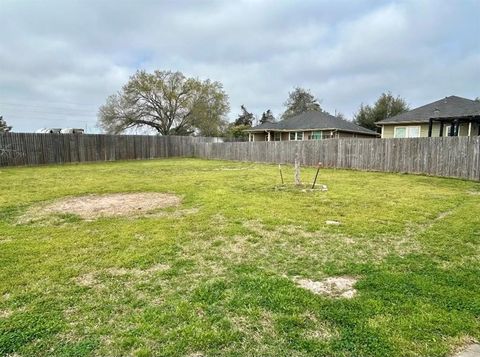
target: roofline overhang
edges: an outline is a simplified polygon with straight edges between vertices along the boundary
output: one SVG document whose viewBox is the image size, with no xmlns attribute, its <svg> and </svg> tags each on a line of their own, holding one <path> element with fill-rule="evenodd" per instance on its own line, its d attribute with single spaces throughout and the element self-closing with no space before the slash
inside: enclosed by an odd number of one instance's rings
<svg viewBox="0 0 480 357">
<path fill-rule="evenodd" d="M 243 131 L 248 132 L 270 132 L 274 131 L 279 132 L 287 132 L 308 131 L 335 131 L 346 132 L 362 134 L 376 136 L 381 135 L 378 133 L 372 132 L 372 133 L 360 131 L 344 129 L 334 128 L 321 128 L 323 129 L 315 128 L 308 128 L 306 129 L 300 128 L 296 129 L 246 129 Z"/>
<path fill-rule="evenodd" d="M 416 120 L 418 121 L 408 121 L 390 122 L 375 122 L 375 125 L 379 127 L 383 125 L 387 125 L 404 124 L 428 124 L 428 120 L 426 121 L 420 121 Z"/>
<path fill-rule="evenodd" d="M 461 121 L 476 121 L 480 119 L 480 114 L 474 114 L 470 115 L 455 116 L 441 117 L 432 117 L 428 119 L 430 120 L 439 122 L 444 121 L 456 121 L 454 120 Z"/>
<path fill-rule="evenodd" d="M 469 115 L 450 116 L 440 117 L 433 117 L 423 120 L 403 121 L 393 122 L 385 122 L 379 121 L 374 123 L 379 127 L 383 125 L 407 124 L 428 124 L 430 119 L 434 121 L 438 121 L 457 120 L 465 120 L 474 119 L 480 118 L 480 114 L 473 114 Z"/>
</svg>

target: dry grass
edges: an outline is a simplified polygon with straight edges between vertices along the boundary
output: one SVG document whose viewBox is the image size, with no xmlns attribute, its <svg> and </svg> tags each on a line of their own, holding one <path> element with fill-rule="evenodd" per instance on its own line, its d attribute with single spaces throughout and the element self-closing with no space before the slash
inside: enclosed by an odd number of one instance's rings
<svg viewBox="0 0 480 357">
<path fill-rule="evenodd" d="M 19 223 L 31 223 L 45 218 L 51 215 L 60 214 L 71 214 L 87 220 L 92 220 L 100 217 L 125 216 L 136 216 L 160 209 L 179 205 L 182 201 L 178 196 L 171 194 L 148 192 L 143 193 L 121 193 L 101 195 L 90 195 L 64 198 L 51 203 L 38 205 L 31 208 L 19 219 Z"/>
<path fill-rule="evenodd" d="M 314 281 L 309 279 L 305 279 L 299 278 L 294 279 L 298 286 L 319 295 L 323 295 L 334 298 L 343 298 L 350 299 L 354 297 L 357 292 L 354 286 L 358 279 L 348 276 L 341 276 L 339 277 L 329 277 L 321 281 Z"/>
<path fill-rule="evenodd" d="M 95 287 L 101 287 L 102 285 L 101 286 L 99 282 L 96 278 L 94 273 L 88 273 L 83 275 L 79 276 L 74 279 L 74 282 L 80 286 L 92 288 Z"/>
<path fill-rule="evenodd" d="M 470 343 L 470 344 L 462 346 L 455 355 L 454 357 L 479 357 L 480 355 L 480 344 L 476 343 Z"/>
<path fill-rule="evenodd" d="M 119 276 L 130 275 L 138 277 L 149 275 L 160 271 L 164 271 L 169 269 L 170 267 L 168 265 L 164 264 L 158 264 L 146 269 L 141 269 L 133 268 L 129 269 L 123 268 L 109 268 L 105 270 L 106 273 L 113 276 Z"/>
<path fill-rule="evenodd" d="M 277 166 L 191 160 L 154 161 L 14 169 L 6 170 L 0 213 L 0 355 L 17 353 L 23 356 L 264 356 L 453 356 L 455 347 L 473 343 L 462 336 L 478 339 L 479 196 L 466 193 L 478 191 L 478 185 L 466 181 L 324 169 L 320 181 L 328 185 L 328 192 L 301 192 L 301 188 L 274 190 L 279 178 Z M 52 210 L 51 206 L 86 193 L 105 192 L 172 192 L 183 202 L 166 209 L 137 209 L 132 201 L 132 213 L 111 218 L 82 219 L 79 214 Z M 28 213 L 39 222 L 15 224 L 28 206 Z M 333 282 L 332 278 L 358 278 L 356 285 Z M 343 298 L 345 287 L 359 292 L 351 299 Z M 308 177 L 314 177 L 314 169 L 304 169 Z"/>
<path fill-rule="evenodd" d="M 429 227 L 412 226 L 406 233 L 399 235 L 379 235 L 375 237 L 363 236 L 349 236 L 341 234 L 329 233 L 322 231 L 307 231 L 304 227 L 291 225 L 280 226 L 270 229 L 259 221 L 247 221 L 243 225 L 254 234 L 262 238 L 263 243 L 268 241 L 268 245 L 262 244 L 255 247 L 252 252 L 255 256 L 269 256 L 272 249 L 281 250 L 288 253 L 292 260 L 307 258 L 311 261 L 320 264 L 335 260 L 339 257 L 349 256 L 350 261 L 361 262 L 368 262 L 374 264 L 380 264 L 387 257 L 393 254 L 404 256 L 410 253 L 420 251 L 421 247 L 415 237 L 420 230 L 424 230 Z M 245 244 L 253 244 L 246 238 Z M 278 265 L 286 265 L 281 260 Z"/>
</svg>

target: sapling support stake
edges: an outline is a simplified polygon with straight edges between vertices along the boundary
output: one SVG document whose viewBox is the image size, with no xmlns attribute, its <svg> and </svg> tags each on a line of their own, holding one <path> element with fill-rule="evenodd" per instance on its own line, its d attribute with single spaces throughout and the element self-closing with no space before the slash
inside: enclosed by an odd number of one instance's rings
<svg viewBox="0 0 480 357">
<path fill-rule="evenodd" d="M 316 182 L 318 177 L 319 172 L 322 165 L 322 164 L 320 161 L 317 166 L 317 169 L 315 177 L 312 185 L 312 189 L 316 188 L 315 187 Z"/>
<path fill-rule="evenodd" d="M 281 179 L 282 185 L 284 185 L 284 181 L 282 171 L 280 163 L 279 166 L 278 164 Z"/>
</svg>

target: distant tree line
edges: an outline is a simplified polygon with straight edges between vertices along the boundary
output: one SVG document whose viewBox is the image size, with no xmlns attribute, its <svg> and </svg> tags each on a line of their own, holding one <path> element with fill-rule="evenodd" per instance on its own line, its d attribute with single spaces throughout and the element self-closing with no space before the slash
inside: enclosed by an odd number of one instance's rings
<svg viewBox="0 0 480 357">
<path fill-rule="evenodd" d="M 119 92 L 108 97 L 105 104 L 100 107 L 98 116 L 100 125 L 107 133 L 120 133 L 130 128 L 141 127 L 148 127 L 163 135 L 184 135 L 225 136 L 239 138 L 249 137 L 244 130 L 259 124 L 275 123 L 277 120 L 270 108 L 263 112 L 259 118 L 244 105 L 240 106 L 240 112 L 232 123 L 228 123 L 227 116 L 230 109 L 228 97 L 220 82 L 187 77 L 180 72 L 164 71 L 155 71 L 151 73 L 144 71 L 137 71 L 122 88 Z M 402 98 L 385 91 L 372 105 L 362 103 L 353 117 L 353 123 L 376 131 L 376 122 L 409 110 L 408 103 Z M 279 120 L 288 120 L 302 113 L 312 111 L 322 112 L 321 101 L 312 94 L 310 90 L 295 86 L 284 103 L 285 111 L 279 115 Z M 3 119 L 0 119 L 0 131 L 10 130 Z M 335 112 L 335 116 L 346 119 L 343 114 Z"/>
</svg>

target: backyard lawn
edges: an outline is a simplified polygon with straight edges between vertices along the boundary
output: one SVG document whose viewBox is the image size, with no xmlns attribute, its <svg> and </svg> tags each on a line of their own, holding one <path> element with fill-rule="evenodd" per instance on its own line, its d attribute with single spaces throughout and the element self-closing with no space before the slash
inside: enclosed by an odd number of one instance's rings
<svg viewBox="0 0 480 357">
<path fill-rule="evenodd" d="M 0 355 L 25 356 L 259 356 L 452 356 L 458 349 L 480 339 L 480 184 L 461 180 L 408 175 L 322 169 L 318 182 L 328 187 L 328 192 L 293 188 L 293 167 L 282 168 L 288 187 L 281 187 L 278 166 L 191 159 L 167 159 L 161 160 L 0 169 Z M 114 217 L 85 218 L 73 212 L 48 210 L 48 206 L 65 197 L 125 193 L 167 193 L 171 204 L 164 209 L 144 210 Z M 336 277 L 344 277 L 356 282 L 349 297 L 310 290 L 306 287 Z M 316 170 L 302 169 L 303 182 L 311 182 Z"/>
</svg>

